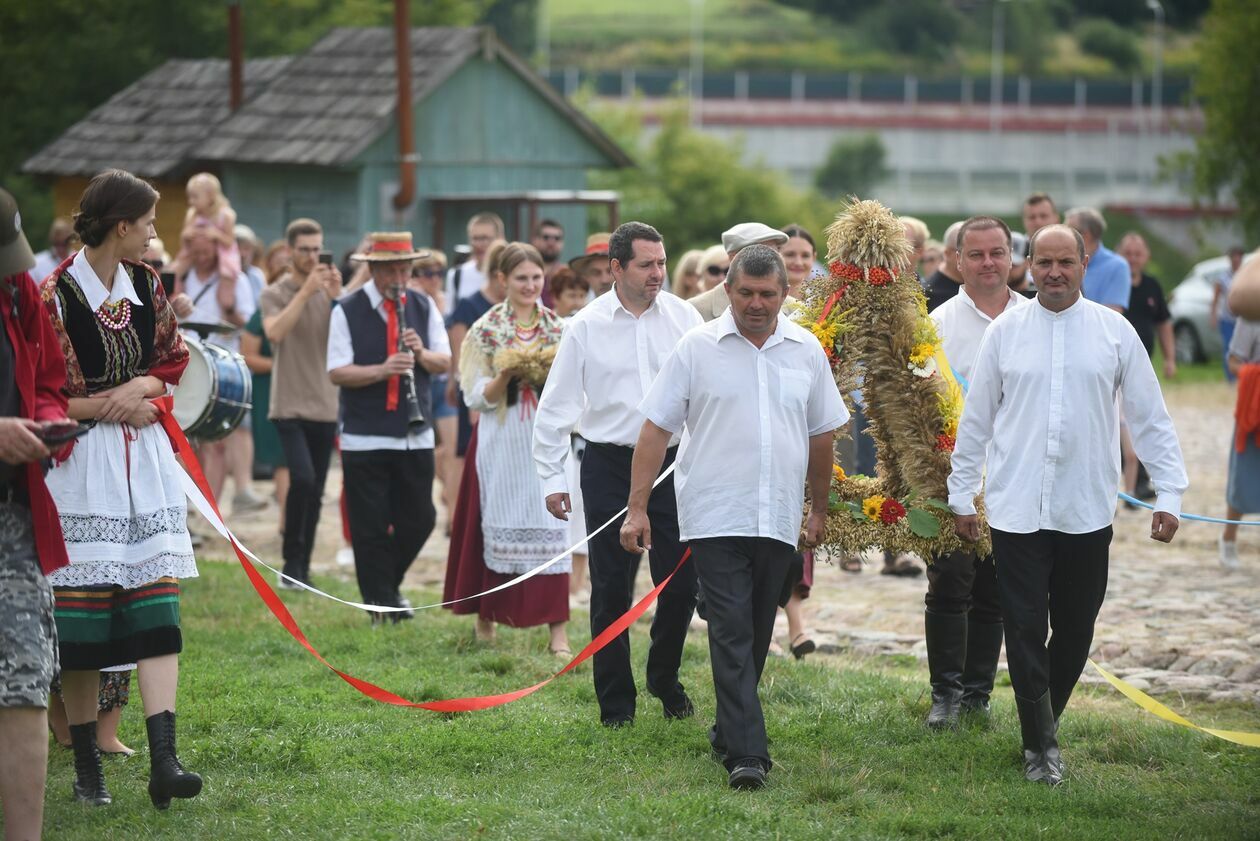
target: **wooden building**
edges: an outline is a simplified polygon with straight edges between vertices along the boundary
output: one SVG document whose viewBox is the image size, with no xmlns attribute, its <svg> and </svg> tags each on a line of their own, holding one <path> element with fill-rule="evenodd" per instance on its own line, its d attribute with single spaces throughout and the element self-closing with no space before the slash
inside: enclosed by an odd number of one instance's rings
<svg viewBox="0 0 1260 841">
<path fill-rule="evenodd" d="M 88 177 L 114 165 L 151 180 L 163 196 L 159 206 L 159 234 L 173 250 L 185 207 L 184 182 L 196 171 L 217 173 L 239 217 L 265 240 L 280 237 L 288 220 L 306 215 L 322 222 L 328 246 L 340 255 L 370 230 L 411 229 L 417 242 L 449 246 L 463 241 L 465 220 L 479 210 L 494 210 L 506 219 L 509 238 L 526 237 L 530 218 L 553 217 L 566 226 L 566 256 L 580 252 L 586 232 L 587 204 L 607 204 L 614 221 L 616 196 L 585 191 L 588 169 L 634 165 L 617 145 L 499 41 L 487 27 L 411 29 L 411 82 L 415 147 L 418 161 L 416 199 L 400 211 L 393 206 L 400 182 L 394 32 L 387 28 L 336 28 L 301 55 L 245 61 L 243 105 L 234 112 L 229 109 L 228 64 L 224 59 L 172 60 L 121 91 L 27 161 L 23 171 L 53 178 L 57 214 L 71 214 Z"/>
</svg>

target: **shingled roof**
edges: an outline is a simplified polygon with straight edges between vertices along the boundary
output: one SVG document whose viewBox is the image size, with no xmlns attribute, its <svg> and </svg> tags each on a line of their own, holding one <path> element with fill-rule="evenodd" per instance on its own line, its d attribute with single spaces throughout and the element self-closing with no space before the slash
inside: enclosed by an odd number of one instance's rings
<svg viewBox="0 0 1260 841">
<path fill-rule="evenodd" d="M 229 68 L 227 60 L 206 59 L 198 60 L 170 60 L 109 99 L 24 163 L 23 170 L 31 174 L 92 176 L 103 169 L 115 166 L 148 178 L 178 177 L 188 170 L 196 158 L 195 151 L 211 129 L 229 115 Z M 291 62 L 291 57 L 246 60 L 243 70 L 244 94 L 247 102 L 276 79 Z"/>
<path fill-rule="evenodd" d="M 391 28 L 335 28 L 302 55 L 245 62 L 246 100 L 237 112 L 228 112 L 228 68 L 225 60 L 172 60 L 115 96 L 25 163 L 24 172 L 52 175 L 90 175 L 113 165 L 150 178 L 177 175 L 209 162 L 232 162 L 328 166 L 348 163 L 388 128 L 396 106 L 394 38 Z M 617 166 L 634 165 L 622 149 L 497 39 L 491 29 L 479 27 L 411 29 L 413 102 L 425 98 L 477 53 L 503 62 L 532 87 Z"/>
</svg>

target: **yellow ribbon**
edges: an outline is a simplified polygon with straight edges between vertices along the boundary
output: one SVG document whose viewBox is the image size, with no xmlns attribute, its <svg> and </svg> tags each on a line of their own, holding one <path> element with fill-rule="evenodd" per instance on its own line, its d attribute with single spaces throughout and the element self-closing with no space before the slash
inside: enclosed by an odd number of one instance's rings
<svg viewBox="0 0 1260 841">
<path fill-rule="evenodd" d="M 1245 746 L 1260 748 L 1260 733 L 1221 730 L 1202 727 L 1186 719 L 1131 685 L 1106 671 L 1091 659 L 1088 661 L 1110 684 L 1143 709 L 1162 719 L 1185 727 L 1203 732 L 1224 740 Z"/>
</svg>

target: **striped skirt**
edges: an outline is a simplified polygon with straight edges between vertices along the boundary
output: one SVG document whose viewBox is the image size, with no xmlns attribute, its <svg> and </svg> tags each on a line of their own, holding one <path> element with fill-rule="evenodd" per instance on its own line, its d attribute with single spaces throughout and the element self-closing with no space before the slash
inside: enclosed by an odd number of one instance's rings
<svg viewBox="0 0 1260 841">
<path fill-rule="evenodd" d="M 165 577 L 133 589 L 112 585 L 54 588 L 56 624 L 60 643 L 61 665 L 62 670 L 95 670 L 182 651 L 178 580 L 172 577 Z"/>
</svg>

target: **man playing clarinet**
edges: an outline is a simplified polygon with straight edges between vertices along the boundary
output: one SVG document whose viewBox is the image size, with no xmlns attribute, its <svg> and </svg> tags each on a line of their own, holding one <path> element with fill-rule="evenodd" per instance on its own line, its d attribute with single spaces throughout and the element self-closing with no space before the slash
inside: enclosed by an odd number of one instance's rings
<svg viewBox="0 0 1260 841">
<path fill-rule="evenodd" d="M 426 296 L 405 287 L 414 261 L 429 255 L 413 248 L 410 232 L 370 234 L 370 250 L 353 258 L 368 263 L 372 280 L 347 298 L 333 311 L 328 342 L 327 367 L 331 381 L 340 388 L 341 426 L 340 446 L 345 483 L 347 511 L 358 582 L 364 603 L 404 609 L 411 607 L 400 591 L 402 579 L 432 531 L 436 514 L 432 499 L 435 441 L 430 400 L 430 374 L 448 370 L 451 352 L 440 313 Z M 413 616 L 409 610 L 373 614 L 373 625 L 388 616 L 395 621 Z"/>
</svg>

